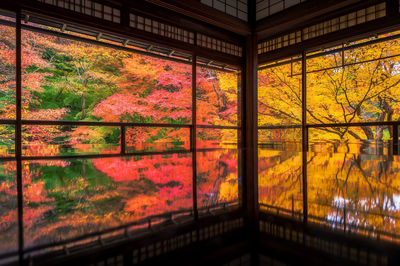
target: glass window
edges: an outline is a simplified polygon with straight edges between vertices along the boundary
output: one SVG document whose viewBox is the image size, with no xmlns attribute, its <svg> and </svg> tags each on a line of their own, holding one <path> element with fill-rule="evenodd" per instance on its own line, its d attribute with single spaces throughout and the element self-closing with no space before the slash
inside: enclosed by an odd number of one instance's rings
<svg viewBox="0 0 400 266">
<path fill-rule="evenodd" d="M 238 129 L 229 129 L 207 128 L 197 128 L 197 148 L 229 148 L 238 149 Z"/>
<path fill-rule="evenodd" d="M 24 125 L 22 128 L 22 156 L 50 156 L 88 154 L 101 154 L 120 153 L 120 127 L 90 126 L 73 126 L 65 125 L 61 126 L 33 125 Z"/>
<path fill-rule="evenodd" d="M 378 122 L 399 120 L 398 100 L 400 96 L 398 88 L 400 82 L 399 65 L 398 61 L 400 57 L 392 57 L 388 59 L 376 59 L 371 61 L 348 64 L 343 67 L 332 68 L 313 72 L 307 74 L 307 123 L 313 124 L 336 123 L 369 122 Z M 371 48 L 360 47 L 352 56 L 358 56 L 357 53 L 378 53 L 391 43 L 382 42 Z M 323 60 L 327 57 L 332 57 L 332 55 L 324 55 L 312 60 Z"/>
<path fill-rule="evenodd" d="M 259 197 L 260 209 L 302 218 L 303 207 L 308 207 L 307 220 L 343 231 L 350 231 L 371 237 L 397 240 L 399 229 L 397 225 L 398 216 L 398 150 L 399 92 L 400 77 L 399 73 L 399 40 L 393 32 L 325 49 L 307 53 L 306 61 L 306 73 L 302 73 L 300 61 L 289 59 L 276 62 L 260 67 L 259 74 L 259 122 L 258 135 Z M 307 99 L 302 99 L 297 95 L 301 95 L 302 74 L 305 74 Z M 306 116 L 306 125 L 301 125 L 302 110 Z M 302 109 L 303 100 L 307 100 L 305 110 Z M 308 149 L 302 151 L 303 145 Z M 307 201 L 303 202 L 305 195 Z"/>
<path fill-rule="evenodd" d="M 16 121 L 16 40 L 15 27 L 10 26 L 15 20 L 0 16 L 0 59 L 0 155 L 0 255 L 21 251 L 28 256 L 61 249 L 60 241 L 67 241 L 66 248 L 99 240 L 86 235 L 94 232 L 102 237 L 117 236 L 122 230 L 113 228 L 124 226 L 130 231 L 141 229 L 183 216 L 187 218 L 195 217 L 193 190 L 197 186 L 198 211 L 206 216 L 210 211 L 238 206 L 240 199 L 240 152 L 239 148 L 240 118 L 240 71 L 226 64 L 199 59 L 196 71 L 197 81 L 193 81 L 193 65 L 187 54 L 164 47 L 143 47 L 143 43 L 130 40 L 115 41 L 120 37 L 108 35 L 90 35 L 95 29 L 88 29 L 88 36 L 71 25 L 56 27 L 57 21 L 51 27 L 39 23 L 47 23 L 46 19 L 33 16 L 22 23 L 21 42 L 21 110 L 22 121 Z M 18 219 L 22 218 L 23 251 L 18 249 Z M 192 118 L 194 92 L 191 87 L 196 84 L 196 118 Z M 22 195 L 17 193 L 17 180 L 22 180 Z M 18 196 L 22 196 L 22 208 L 18 211 Z M 192 141 L 196 141 L 198 150 L 192 150 Z M 21 172 L 16 169 L 21 162 Z"/>
<path fill-rule="evenodd" d="M 116 122 L 165 123 L 187 124 L 191 122 L 191 90 L 191 65 L 128 52 L 122 50 L 30 31 L 22 30 L 23 60 L 23 119 L 44 120 L 82 120 Z"/>
<path fill-rule="evenodd" d="M 297 125 L 301 124 L 302 118 L 302 92 L 301 61 L 298 57 L 293 59 L 287 60 L 263 67 L 258 72 L 258 126 L 275 125 Z"/>
<path fill-rule="evenodd" d="M 240 86 L 239 72 L 231 72 L 218 70 L 203 66 L 198 66 L 196 75 L 197 81 L 196 95 L 197 117 L 197 124 L 202 125 L 211 125 L 236 126 L 239 124 L 238 119 L 238 106 Z"/>
<path fill-rule="evenodd" d="M 7 254 L 15 254 L 18 250 L 18 209 L 17 186 L 17 163 L 13 160 L 6 159 L 3 157 L 11 157 L 15 156 L 15 124 L 9 123 L 0 123 L 0 256 Z M 13 14 L 8 14 L 10 16 L 0 15 L 0 19 L 4 22 L 0 26 L 0 120 L 16 120 L 16 31 L 15 26 L 9 26 L 16 22 Z M 9 260 L 6 256 L 5 259 L 0 259 L 0 264 L 10 262 L 14 259 Z"/>
<path fill-rule="evenodd" d="M 15 119 L 16 115 L 15 107 L 16 101 L 15 99 L 16 95 L 15 87 L 16 55 L 16 38 L 15 27 L 8 26 L 4 25 L 0 25 L 0 69 L 0 119 Z M 15 19 L 3 16 L 0 15 L 0 20 L 13 21 L 14 23 Z"/>
<path fill-rule="evenodd" d="M 15 125 L 0 125 L 0 157 L 7 157 L 14 156 L 15 154 Z"/>
<path fill-rule="evenodd" d="M 127 145 L 126 150 L 127 152 L 152 151 L 156 152 L 163 151 L 186 150 L 190 149 L 190 128 L 177 128 L 155 127 L 128 127 L 126 131 L 126 141 Z"/>
<path fill-rule="evenodd" d="M 303 219 L 303 187 L 302 182 L 303 178 L 302 167 L 302 98 L 302 62 L 300 57 L 294 57 L 260 67 L 258 74 L 258 185 L 258 199 L 261 210 L 290 216 L 296 219 Z"/>
</svg>

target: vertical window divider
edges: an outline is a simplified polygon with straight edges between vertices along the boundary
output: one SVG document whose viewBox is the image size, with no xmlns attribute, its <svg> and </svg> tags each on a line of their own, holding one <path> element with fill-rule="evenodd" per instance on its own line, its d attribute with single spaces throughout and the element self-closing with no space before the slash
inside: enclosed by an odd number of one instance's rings
<svg viewBox="0 0 400 266">
<path fill-rule="evenodd" d="M 307 106 L 306 97 L 306 87 L 307 89 L 306 82 L 307 73 L 306 62 L 306 51 L 303 51 L 302 54 L 302 169 L 303 191 L 303 220 L 305 224 L 307 224 L 308 216 L 307 193 L 307 159 L 308 139 L 306 119 L 306 110 Z"/>
<path fill-rule="evenodd" d="M 345 67 L 345 63 L 344 48 L 344 43 L 342 43 L 341 48 L 341 53 L 342 61 L 341 59 L 342 67 L 343 72 Z"/>
<path fill-rule="evenodd" d="M 398 130 L 399 124 L 395 123 L 392 127 L 392 145 L 393 155 L 399 155 L 399 137 L 399 132 Z"/>
<path fill-rule="evenodd" d="M 120 131 L 121 137 L 121 146 L 120 151 L 122 155 L 125 155 L 126 151 L 126 129 L 125 125 L 121 125 Z"/>
<path fill-rule="evenodd" d="M 294 77 L 293 76 L 293 58 L 292 56 L 290 61 L 291 63 L 291 69 L 290 78 Z"/>
<path fill-rule="evenodd" d="M 192 161 L 192 176 L 193 198 L 193 208 L 194 220 L 197 221 L 198 219 L 197 195 L 197 147 L 196 143 L 197 133 L 197 126 L 196 128 L 197 121 L 196 108 L 197 110 L 196 99 L 196 94 L 197 78 L 196 74 L 197 66 L 197 55 L 193 52 L 192 59 L 192 116 L 191 139 Z"/>
<path fill-rule="evenodd" d="M 243 209 L 243 176 L 244 172 L 243 161 L 244 144 L 243 125 L 244 110 L 242 105 L 243 103 L 243 94 L 244 82 L 245 78 L 243 76 L 245 66 L 241 65 L 240 69 L 240 73 L 237 73 L 237 78 L 238 82 L 237 87 L 239 88 L 237 98 L 238 114 L 237 112 L 238 118 L 237 141 L 238 141 L 237 145 L 238 149 L 238 176 L 240 181 L 238 181 L 239 203 L 240 208 Z"/>
<path fill-rule="evenodd" d="M 17 166 L 17 189 L 18 211 L 18 247 L 19 263 L 22 264 L 23 258 L 24 239 L 23 224 L 23 196 L 22 163 L 22 138 L 21 140 L 22 124 L 21 120 L 22 118 L 21 114 L 22 104 L 22 82 L 21 59 L 21 11 L 19 8 L 16 13 L 16 32 L 15 30 L 16 38 L 16 84 L 16 116 L 15 139 L 15 154 Z"/>
</svg>

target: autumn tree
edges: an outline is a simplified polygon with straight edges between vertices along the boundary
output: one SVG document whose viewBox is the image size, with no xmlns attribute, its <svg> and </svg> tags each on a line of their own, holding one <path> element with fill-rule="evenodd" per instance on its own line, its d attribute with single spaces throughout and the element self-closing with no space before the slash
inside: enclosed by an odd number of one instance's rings
<svg viewBox="0 0 400 266">
<path fill-rule="evenodd" d="M 343 59 L 342 52 L 333 52 L 320 56 L 310 55 L 307 59 L 307 123 L 346 123 L 368 121 L 375 121 L 380 122 L 398 120 L 398 87 L 400 80 L 397 57 L 394 57 L 399 46 L 399 41 L 395 40 L 387 41 L 345 50 Z M 271 67 L 259 71 L 259 107 L 260 117 L 259 124 L 299 124 L 301 120 L 301 62 L 297 59 Z M 338 128 L 319 128 L 319 134 L 311 137 L 322 139 L 330 138 L 345 139 L 372 139 L 381 140 L 390 137 L 383 134 L 386 127 L 378 126 L 374 132 L 370 127 L 354 128 L 346 127 Z M 343 60 L 346 65 L 341 66 Z"/>
</svg>

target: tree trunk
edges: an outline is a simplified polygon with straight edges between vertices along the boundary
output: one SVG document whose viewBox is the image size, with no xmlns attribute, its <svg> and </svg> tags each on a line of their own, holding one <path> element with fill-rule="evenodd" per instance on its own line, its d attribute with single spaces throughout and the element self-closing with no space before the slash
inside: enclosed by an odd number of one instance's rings
<svg viewBox="0 0 400 266">
<path fill-rule="evenodd" d="M 393 110 L 391 106 L 387 103 L 386 99 L 382 99 L 381 97 L 378 97 L 380 102 L 380 106 L 381 106 L 383 110 L 382 110 L 381 114 L 379 114 L 378 122 L 381 122 L 385 120 L 385 117 L 387 117 L 387 121 L 391 121 L 392 120 Z M 375 140 L 379 140 L 381 141 L 383 137 L 383 130 L 387 127 L 385 126 L 377 126 Z M 392 132 L 389 133 L 392 134 Z"/>
<path fill-rule="evenodd" d="M 373 133 L 371 128 L 368 126 L 363 126 L 361 127 L 365 134 L 368 140 L 369 139 L 374 139 Z"/>
<path fill-rule="evenodd" d="M 82 109 L 80 120 L 84 120 L 83 119 L 85 115 L 85 91 L 82 92 L 81 101 L 81 111 Z"/>
<path fill-rule="evenodd" d="M 375 140 L 377 141 L 381 141 L 383 137 L 383 132 L 384 126 L 378 126 L 376 127 L 376 131 Z"/>
<path fill-rule="evenodd" d="M 82 161 L 81 168 L 81 175 L 85 180 L 86 178 L 86 166 L 85 161 Z"/>
</svg>

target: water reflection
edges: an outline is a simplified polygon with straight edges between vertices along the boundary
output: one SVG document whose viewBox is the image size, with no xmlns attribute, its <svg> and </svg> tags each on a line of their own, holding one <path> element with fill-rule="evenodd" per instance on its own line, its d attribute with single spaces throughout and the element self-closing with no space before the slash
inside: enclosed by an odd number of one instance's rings
<svg viewBox="0 0 400 266">
<path fill-rule="evenodd" d="M 209 151 L 201 152 L 197 152 L 197 191 L 198 207 L 202 210 L 201 213 L 205 212 L 216 207 L 225 207 L 231 205 L 237 205 L 239 200 L 238 167 L 238 158 L 239 154 L 237 149 L 225 149 L 221 150 Z"/>
<path fill-rule="evenodd" d="M 121 156 L 101 158 L 51 159 L 23 160 L 22 165 L 23 193 L 24 204 L 23 213 L 24 239 L 25 248 L 53 243 L 112 228 L 145 219 L 154 216 L 173 212 L 189 215 L 193 212 L 193 161 L 192 152 L 134 156 Z M 208 209 L 212 207 L 227 205 L 238 202 L 238 150 L 220 150 L 197 152 L 197 177 L 199 210 Z M 0 166 L 0 254 L 17 249 L 17 208 L 16 163 L 4 161 Z M 57 147 L 53 151 L 60 151 L 61 147 Z M 154 224 L 159 220 L 154 219 Z"/>
<path fill-rule="evenodd" d="M 80 155 L 105 154 L 116 154 L 120 153 L 120 145 L 116 144 L 53 144 L 29 144 L 27 145 L 22 145 L 22 155 L 27 157 L 50 156 L 57 156 Z"/>
<path fill-rule="evenodd" d="M 397 238 L 400 229 L 398 220 L 400 216 L 399 202 L 400 186 L 400 156 L 336 153 L 323 154 L 311 153 L 307 156 L 313 156 L 307 167 L 308 202 L 309 214 L 311 220 L 331 225 L 333 227 L 378 237 Z"/>
<path fill-rule="evenodd" d="M 309 141 L 309 151 L 319 153 L 338 153 L 361 154 L 381 155 L 386 154 L 393 154 L 392 145 L 392 141 L 382 141 L 368 140 L 354 141 L 356 140 L 348 141 L 336 141 L 338 140 L 318 141 Z"/>
<path fill-rule="evenodd" d="M 259 169 L 258 173 L 259 195 L 259 201 L 262 208 L 279 213 L 285 213 L 298 218 L 301 218 L 300 214 L 303 212 L 302 185 L 302 154 L 296 151 L 288 152 L 274 150 L 270 150 L 266 148 L 259 148 Z"/>
<path fill-rule="evenodd" d="M 25 246 L 31 246 L 70 238 L 87 233 L 94 232 L 114 227 L 149 216 L 167 212 L 192 208 L 192 160 L 190 154 L 174 154 L 170 155 L 139 156 L 90 159 L 60 160 L 44 160 L 24 162 L 23 167 L 24 195 L 24 210 Z"/>
<path fill-rule="evenodd" d="M 121 152 L 121 148 L 120 144 L 82 144 L 77 144 L 31 144 L 22 146 L 22 155 L 27 157 L 50 156 L 58 156 L 81 155 L 106 154 L 118 154 Z M 190 146 L 186 143 L 182 144 L 178 143 L 163 142 L 165 143 L 140 143 L 133 145 L 128 144 L 126 147 L 126 152 L 129 153 L 152 152 L 160 152 L 169 151 L 188 150 Z M 1 147 L 0 148 L 0 156 L 6 156 L 10 153 L 2 152 Z"/>
<path fill-rule="evenodd" d="M 349 231 L 377 238 L 396 240 L 400 239 L 400 156 L 391 155 L 390 143 L 370 141 L 353 141 L 349 143 L 340 143 L 333 141 L 311 143 L 307 155 L 307 197 L 308 217 L 309 221 L 321 224 L 342 231 Z M 259 199 L 261 208 L 281 214 L 289 215 L 297 218 L 296 213 L 302 211 L 302 204 L 303 190 L 301 182 L 302 153 L 291 150 L 275 150 L 260 146 L 259 151 Z"/>
</svg>

